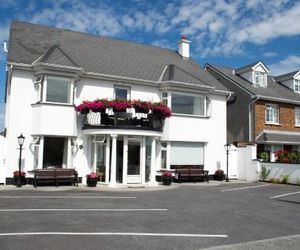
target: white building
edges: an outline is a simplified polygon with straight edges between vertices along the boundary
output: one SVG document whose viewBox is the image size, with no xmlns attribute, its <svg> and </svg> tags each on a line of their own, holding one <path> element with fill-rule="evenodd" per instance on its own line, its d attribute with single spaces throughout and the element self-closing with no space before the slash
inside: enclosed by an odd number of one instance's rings
<svg viewBox="0 0 300 250">
<path fill-rule="evenodd" d="M 18 167 L 18 148 L 17 137 L 22 133 L 25 137 L 22 164 L 22 169 L 27 172 L 36 168 L 56 167 L 67 168 L 75 168 L 84 181 L 86 174 L 97 170 L 103 173 L 102 181 L 111 186 L 124 185 L 135 183 L 150 185 L 156 185 L 155 177 L 161 169 L 173 169 L 179 166 L 203 167 L 213 173 L 218 168 L 225 169 L 226 119 L 226 100 L 231 93 L 189 57 L 189 42 L 184 36 L 179 42 L 179 53 L 168 49 L 140 44 L 60 29 L 13 21 L 11 27 L 7 62 L 8 72 L 6 91 L 6 116 L 5 123 L 7 143 L 6 170 L 6 182 L 12 178 L 12 174 Z M 162 101 L 172 109 L 172 117 L 166 119 L 163 129 L 159 127 L 153 128 L 147 119 L 147 115 L 136 114 L 132 109 L 126 109 L 129 115 L 117 117 L 111 110 L 106 109 L 106 117 L 113 118 L 113 123 L 104 124 L 100 118 L 100 113 L 91 113 L 84 115 L 77 113 L 73 107 L 85 100 L 93 101 L 98 98 L 123 98 L 155 102 Z M 144 125 L 133 124 L 132 120 L 146 121 Z"/>
</svg>

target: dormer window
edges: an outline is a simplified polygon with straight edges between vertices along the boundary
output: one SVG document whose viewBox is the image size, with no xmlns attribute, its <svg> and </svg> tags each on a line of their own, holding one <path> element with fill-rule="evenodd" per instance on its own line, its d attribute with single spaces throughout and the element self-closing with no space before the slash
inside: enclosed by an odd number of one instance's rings
<svg viewBox="0 0 300 250">
<path fill-rule="evenodd" d="M 295 79 L 294 82 L 294 92 L 300 93 L 300 80 Z"/>
<path fill-rule="evenodd" d="M 254 71 L 254 84 L 261 86 L 264 86 L 262 87 L 266 86 L 266 74 L 262 72 L 256 71 Z"/>
</svg>

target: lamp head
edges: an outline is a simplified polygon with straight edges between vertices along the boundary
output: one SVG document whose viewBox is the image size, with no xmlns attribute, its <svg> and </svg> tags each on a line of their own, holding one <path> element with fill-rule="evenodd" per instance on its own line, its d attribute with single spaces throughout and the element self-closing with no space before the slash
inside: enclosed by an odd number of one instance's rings
<svg viewBox="0 0 300 250">
<path fill-rule="evenodd" d="M 18 144 L 21 146 L 23 146 L 25 138 L 22 134 L 22 132 L 20 136 L 18 136 Z"/>
<path fill-rule="evenodd" d="M 228 143 L 224 145 L 225 150 L 228 151 L 230 150 L 231 146 L 232 145 Z"/>
</svg>

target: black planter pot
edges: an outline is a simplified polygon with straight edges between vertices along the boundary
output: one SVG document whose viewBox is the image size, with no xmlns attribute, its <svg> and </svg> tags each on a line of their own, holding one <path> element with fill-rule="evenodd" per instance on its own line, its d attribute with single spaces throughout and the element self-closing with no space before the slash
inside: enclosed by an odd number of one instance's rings
<svg viewBox="0 0 300 250">
<path fill-rule="evenodd" d="M 94 179 L 88 179 L 86 180 L 88 188 L 89 187 L 96 187 L 97 185 L 97 179 L 93 178 Z"/>
<path fill-rule="evenodd" d="M 163 185 L 171 185 L 172 181 L 172 177 L 162 177 L 162 181 Z"/>
<path fill-rule="evenodd" d="M 214 175 L 214 180 L 221 181 L 225 180 L 224 179 L 224 175 Z"/>
<path fill-rule="evenodd" d="M 135 107 L 135 112 L 138 113 L 143 113 L 145 114 L 149 113 L 149 110 L 144 109 L 140 107 Z"/>
<path fill-rule="evenodd" d="M 82 114 L 88 114 L 89 113 L 89 109 L 84 109 L 79 112 Z"/>
<path fill-rule="evenodd" d="M 105 113 L 105 109 L 92 109 L 92 112 L 97 113 Z"/>
<path fill-rule="evenodd" d="M 25 176 L 21 176 L 20 179 L 20 184 L 21 186 L 26 185 L 26 180 Z M 14 185 L 17 186 L 18 184 L 18 178 L 19 180 L 18 176 L 14 176 Z"/>
<path fill-rule="evenodd" d="M 113 112 L 116 113 L 117 113 L 121 112 L 126 113 L 126 108 L 124 109 L 117 109 L 113 108 Z"/>
</svg>

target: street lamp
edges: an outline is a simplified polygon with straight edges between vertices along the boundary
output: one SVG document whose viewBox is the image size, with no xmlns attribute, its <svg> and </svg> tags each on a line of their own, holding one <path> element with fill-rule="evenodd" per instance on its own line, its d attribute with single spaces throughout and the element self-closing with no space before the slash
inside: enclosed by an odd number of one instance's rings
<svg viewBox="0 0 300 250">
<path fill-rule="evenodd" d="M 17 187 L 21 187 L 21 163 L 22 153 L 22 149 L 24 142 L 25 138 L 22 134 L 22 132 L 20 136 L 18 136 L 18 143 L 20 147 L 19 160 L 19 166 L 18 181 Z"/>
<path fill-rule="evenodd" d="M 226 154 L 227 158 L 226 167 L 227 170 L 226 173 L 227 171 L 226 176 L 226 182 L 229 182 L 228 173 L 228 161 L 229 153 L 231 146 L 231 145 L 227 143 L 227 144 L 224 145 L 225 151 L 226 149 Z"/>
</svg>

